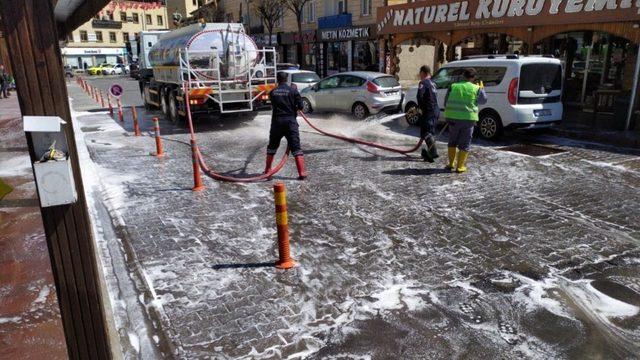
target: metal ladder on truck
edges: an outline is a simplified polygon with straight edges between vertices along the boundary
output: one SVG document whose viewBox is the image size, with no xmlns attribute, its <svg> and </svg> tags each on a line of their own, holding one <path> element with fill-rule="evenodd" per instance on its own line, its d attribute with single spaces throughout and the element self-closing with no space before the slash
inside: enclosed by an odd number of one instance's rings
<svg viewBox="0 0 640 360">
<path fill-rule="evenodd" d="M 267 93 L 269 88 L 275 86 L 276 80 L 276 53 L 275 48 L 256 49 L 258 60 L 256 64 L 247 70 L 246 66 L 249 62 L 248 52 L 241 50 L 246 48 L 244 43 L 240 45 L 240 39 L 245 42 L 244 29 L 234 33 L 229 27 L 223 40 L 225 57 L 223 62 L 216 47 L 206 53 L 213 67 L 206 69 L 191 69 L 189 55 L 197 53 L 204 55 L 203 51 L 196 52 L 185 49 L 180 53 L 182 78 L 187 81 L 189 90 L 198 89 L 208 89 L 207 97 L 219 105 L 220 113 L 231 113 L 253 111 L 255 100 Z M 221 66 L 232 57 L 233 66 L 227 68 L 225 79 Z M 258 68 L 263 76 L 259 78 L 254 77 Z"/>
</svg>

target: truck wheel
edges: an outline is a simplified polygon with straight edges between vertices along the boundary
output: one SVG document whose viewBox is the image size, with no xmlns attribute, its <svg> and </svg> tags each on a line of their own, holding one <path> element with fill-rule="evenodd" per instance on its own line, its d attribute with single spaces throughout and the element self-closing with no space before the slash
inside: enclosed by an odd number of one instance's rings
<svg viewBox="0 0 640 360">
<path fill-rule="evenodd" d="M 168 117 L 169 115 L 169 108 L 167 98 L 166 90 L 164 89 L 163 88 L 160 92 L 160 100 L 161 110 L 164 115 Z"/>
<path fill-rule="evenodd" d="M 149 85 L 150 84 L 145 84 L 144 83 L 142 96 L 144 101 L 144 106 L 146 110 L 152 110 L 153 108 L 152 104 L 149 103 L 150 96 Z"/>
<path fill-rule="evenodd" d="M 182 121 L 183 117 L 178 113 L 179 108 L 178 103 L 178 99 L 177 101 L 175 91 L 171 91 L 169 94 L 169 99 L 168 103 L 169 109 L 169 117 L 170 119 L 174 124 Z"/>
</svg>

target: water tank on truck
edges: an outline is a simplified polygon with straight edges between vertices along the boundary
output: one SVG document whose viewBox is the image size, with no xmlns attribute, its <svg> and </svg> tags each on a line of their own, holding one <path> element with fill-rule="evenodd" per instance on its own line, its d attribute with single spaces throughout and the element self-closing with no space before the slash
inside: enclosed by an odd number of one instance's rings
<svg viewBox="0 0 640 360">
<path fill-rule="evenodd" d="M 245 34 L 243 25 L 236 23 L 209 23 L 205 24 L 195 24 L 163 34 L 149 53 L 149 62 L 153 69 L 153 78 L 147 85 L 148 93 L 145 89 L 145 102 L 158 106 L 173 119 L 184 115 L 186 111 L 185 97 L 181 88 L 186 84 L 189 90 L 189 107 L 192 113 L 203 112 L 218 112 L 223 113 L 256 110 L 268 101 L 268 92 L 275 86 L 276 62 L 276 52 L 274 48 L 258 48 L 253 40 Z"/>
</svg>

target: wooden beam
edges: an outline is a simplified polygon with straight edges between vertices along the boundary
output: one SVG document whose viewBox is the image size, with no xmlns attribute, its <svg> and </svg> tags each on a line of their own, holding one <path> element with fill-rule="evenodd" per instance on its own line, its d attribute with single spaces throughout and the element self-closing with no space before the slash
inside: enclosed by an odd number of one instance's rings
<svg viewBox="0 0 640 360">
<path fill-rule="evenodd" d="M 59 23 L 58 28 L 60 39 L 64 38 L 70 33 L 89 20 L 105 7 L 111 0 L 85 0 L 85 2 L 74 11 L 72 15 L 68 17 L 65 21 Z"/>
<path fill-rule="evenodd" d="M 67 123 L 65 130 L 78 200 L 73 204 L 41 208 L 43 221 L 65 334 L 70 359 L 109 359 L 113 356 L 110 351 L 100 287 L 96 255 L 80 171 L 76 146 L 53 11 L 53 0 L 1 0 L 0 5 L 4 29 L 17 88 L 22 115 L 61 116 Z M 34 153 L 33 140 L 27 134 L 27 141 L 32 162 L 38 160 L 41 155 Z"/>
</svg>

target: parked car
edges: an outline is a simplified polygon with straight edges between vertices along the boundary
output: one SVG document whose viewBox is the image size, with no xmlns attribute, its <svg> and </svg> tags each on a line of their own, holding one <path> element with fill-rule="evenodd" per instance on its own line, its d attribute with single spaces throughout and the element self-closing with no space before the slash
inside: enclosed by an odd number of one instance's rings
<svg viewBox="0 0 640 360">
<path fill-rule="evenodd" d="M 90 67 L 89 67 L 87 71 L 89 75 L 100 75 L 102 74 L 104 69 L 108 67 L 112 67 L 113 66 L 112 64 L 105 63 L 98 65 Z"/>
<path fill-rule="evenodd" d="M 400 83 L 392 76 L 387 74 L 375 72 L 357 71 L 359 72 L 345 72 L 330 76 L 309 87 L 305 88 L 301 93 L 305 114 L 314 111 L 327 111 L 350 112 L 358 119 L 363 119 L 371 114 L 375 114 L 382 111 L 397 110 L 402 102 L 402 93 Z"/>
<path fill-rule="evenodd" d="M 297 64 L 289 63 L 277 63 L 276 66 L 277 71 L 286 70 L 297 70 L 301 67 Z"/>
<path fill-rule="evenodd" d="M 127 73 L 127 71 L 126 67 L 122 64 L 117 64 L 113 65 L 110 65 L 102 68 L 102 74 L 105 75 L 113 75 Z"/>
<path fill-rule="evenodd" d="M 436 85 L 438 96 L 438 104 L 442 108 L 440 121 L 444 121 L 444 102 L 447 91 L 451 84 L 461 79 L 464 68 L 474 68 L 478 73 L 478 81 L 483 81 L 488 97 L 488 103 L 479 106 L 480 111 L 477 129 L 480 136 L 487 139 L 497 139 L 505 128 L 536 128 L 549 127 L 561 121 L 563 116 L 562 91 L 562 65 L 559 59 L 538 56 L 496 55 L 488 55 L 448 63 L 436 72 L 432 78 Z M 417 108 L 417 86 L 408 89 L 402 107 L 407 115 L 407 121 L 413 124 L 417 123 L 417 114 L 412 109 Z"/>
<path fill-rule="evenodd" d="M 320 77 L 316 73 L 312 71 L 302 70 L 283 70 L 278 72 L 287 74 L 287 83 L 295 87 L 300 91 L 320 81 Z"/>
</svg>

